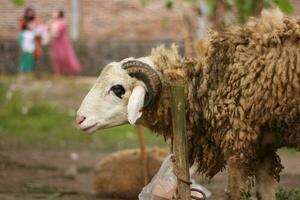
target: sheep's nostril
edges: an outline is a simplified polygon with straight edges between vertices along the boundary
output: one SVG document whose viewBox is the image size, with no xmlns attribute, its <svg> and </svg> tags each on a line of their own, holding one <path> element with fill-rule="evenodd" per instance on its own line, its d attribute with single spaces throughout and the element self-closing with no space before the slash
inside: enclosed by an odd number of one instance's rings
<svg viewBox="0 0 300 200">
<path fill-rule="evenodd" d="M 76 124 L 79 125 L 85 121 L 86 117 L 82 116 L 77 116 L 75 122 L 76 120 Z"/>
</svg>

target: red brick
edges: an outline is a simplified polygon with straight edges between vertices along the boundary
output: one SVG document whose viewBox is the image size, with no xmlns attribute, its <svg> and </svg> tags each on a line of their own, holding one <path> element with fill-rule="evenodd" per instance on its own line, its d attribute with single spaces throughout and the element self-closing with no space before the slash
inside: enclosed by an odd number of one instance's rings
<svg viewBox="0 0 300 200">
<path fill-rule="evenodd" d="M 180 39 L 181 22 L 177 7 L 176 9 L 170 11 L 165 8 L 163 0 L 151 0 L 145 7 L 141 5 L 140 0 L 81 0 L 80 15 L 80 35 L 81 33 L 80 39 L 87 40 L 107 41 L 108 40 L 152 40 L 171 39 L 176 40 Z M 0 38 L 15 38 L 17 34 L 17 30 L 16 27 L 18 19 L 23 13 L 24 8 L 31 5 L 36 11 L 37 15 L 45 21 L 50 20 L 54 10 L 62 9 L 66 11 L 66 16 L 70 22 L 70 9 L 71 0 L 61 0 L 57 1 L 51 0 L 26 0 L 26 4 L 19 8 L 7 0 L 0 0 L 0 15 L 2 19 L 0 22 Z"/>
</svg>

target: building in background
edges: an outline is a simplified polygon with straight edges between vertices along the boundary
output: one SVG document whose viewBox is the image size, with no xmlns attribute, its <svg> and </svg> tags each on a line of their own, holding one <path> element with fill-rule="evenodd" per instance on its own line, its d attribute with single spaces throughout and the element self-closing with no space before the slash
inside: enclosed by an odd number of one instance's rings
<svg viewBox="0 0 300 200">
<path fill-rule="evenodd" d="M 182 25 L 180 15 L 176 7 L 172 10 L 165 9 L 165 2 L 161 0 L 151 0 L 146 6 L 142 5 L 140 0 L 56 0 L 25 0 L 25 5 L 19 7 L 15 5 L 9 0 L 0 0 L 0 15 L 1 19 L 0 24 L 0 61 L 0 73 L 10 73 L 16 71 L 18 52 L 15 42 L 17 34 L 17 22 L 19 18 L 23 13 L 24 9 L 29 6 L 34 8 L 38 16 L 46 22 L 51 19 L 53 11 L 60 9 L 65 11 L 69 26 L 70 34 L 75 41 L 75 48 L 83 67 L 82 74 L 89 75 L 95 75 L 109 62 L 113 60 L 119 60 L 131 56 L 143 56 L 149 54 L 152 47 L 162 43 L 169 44 L 173 42 L 180 43 L 181 39 L 181 29 Z M 45 54 L 38 65 L 37 71 L 51 71 L 52 68 L 48 49 L 46 46 Z"/>
<path fill-rule="evenodd" d="M 70 34 L 75 41 L 75 48 L 83 67 L 82 74 L 89 75 L 97 75 L 101 69 L 109 62 L 113 60 L 120 60 L 129 56 L 143 56 L 149 54 L 152 48 L 162 43 L 168 45 L 174 42 L 178 44 L 182 44 L 182 31 L 183 27 L 180 10 L 177 5 L 171 10 L 165 9 L 165 0 L 149 0 L 146 6 L 142 5 L 140 0 L 25 0 L 25 5 L 19 8 L 9 0 L 0 0 L 0 64 L 0 73 L 7 73 L 16 72 L 19 52 L 15 41 L 18 33 L 17 26 L 17 22 L 26 7 L 30 6 L 34 8 L 40 18 L 46 21 L 51 19 L 53 11 L 60 9 L 65 11 L 69 26 Z M 45 47 L 45 55 L 38 64 L 38 71 L 51 71 L 52 67 L 49 57 L 49 52 L 47 47 Z M 300 15 L 300 0 L 291 0 L 294 5 L 294 15 Z M 193 23 L 197 24 L 196 17 Z"/>
</svg>

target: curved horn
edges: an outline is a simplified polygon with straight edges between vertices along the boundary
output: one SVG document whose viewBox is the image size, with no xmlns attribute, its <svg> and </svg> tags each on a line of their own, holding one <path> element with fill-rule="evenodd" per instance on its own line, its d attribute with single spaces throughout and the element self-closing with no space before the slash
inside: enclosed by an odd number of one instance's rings
<svg viewBox="0 0 300 200">
<path fill-rule="evenodd" d="M 162 88 L 162 84 L 160 78 L 158 74 L 152 67 L 145 63 L 140 61 L 135 60 L 131 60 L 126 62 L 122 64 L 122 68 L 126 70 L 130 76 L 134 77 L 144 82 L 148 90 L 146 94 L 144 103 L 144 107 L 146 107 L 153 103 L 156 99 L 160 93 Z"/>
</svg>

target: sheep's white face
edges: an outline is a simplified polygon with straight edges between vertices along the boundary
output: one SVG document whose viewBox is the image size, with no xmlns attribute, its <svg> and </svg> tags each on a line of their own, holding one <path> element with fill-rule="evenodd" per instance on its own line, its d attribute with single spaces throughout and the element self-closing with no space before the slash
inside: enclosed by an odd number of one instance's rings
<svg viewBox="0 0 300 200">
<path fill-rule="evenodd" d="M 121 63 L 114 62 L 106 66 L 101 73 L 96 82 L 86 96 L 77 112 L 76 124 L 83 131 L 90 133 L 95 131 L 98 129 L 102 129 L 124 124 L 129 122 L 134 123 L 142 114 L 140 111 L 143 107 L 146 90 L 144 83 L 128 75 L 129 74 L 125 70 L 121 68 Z"/>
</svg>

